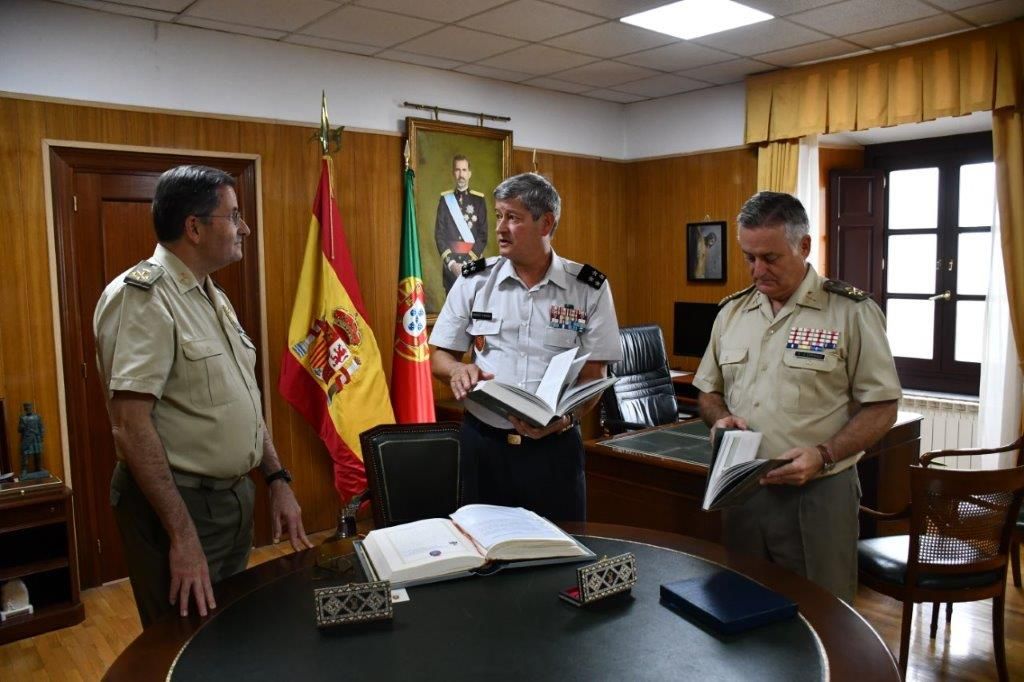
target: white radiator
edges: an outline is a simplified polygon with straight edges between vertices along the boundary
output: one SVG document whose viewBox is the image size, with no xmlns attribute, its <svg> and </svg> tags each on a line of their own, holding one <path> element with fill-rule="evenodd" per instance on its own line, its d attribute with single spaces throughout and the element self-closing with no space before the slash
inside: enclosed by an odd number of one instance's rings
<svg viewBox="0 0 1024 682">
<path fill-rule="evenodd" d="M 921 429 L 921 452 L 948 449 L 964 449 L 976 447 L 978 414 L 978 403 L 974 401 L 938 398 L 905 394 L 900 404 L 900 409 L 921 414 L 923 418 Z M 959 458 L 954 467 L 967 469 L 982 468 L 982 457 Z"/>
</svg>

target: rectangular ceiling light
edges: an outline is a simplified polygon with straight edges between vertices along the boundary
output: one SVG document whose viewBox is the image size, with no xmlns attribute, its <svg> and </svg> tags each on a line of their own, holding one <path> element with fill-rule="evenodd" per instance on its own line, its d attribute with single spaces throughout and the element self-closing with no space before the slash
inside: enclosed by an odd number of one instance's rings
<svg viewBox="0 0 1024 682">
<path fill-rule="evenodd" d="M 730 0 L 683 0 L 622 18 L 622 22 L 684 39 L 690 39 L 772 19 L 773 16 Z"/>
</svg>

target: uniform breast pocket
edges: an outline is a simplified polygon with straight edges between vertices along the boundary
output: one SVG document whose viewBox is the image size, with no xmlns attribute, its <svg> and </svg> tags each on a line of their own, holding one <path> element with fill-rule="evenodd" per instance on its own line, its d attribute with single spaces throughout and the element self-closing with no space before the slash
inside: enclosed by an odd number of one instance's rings
<svg viewBox="0 0 1024 682">
<path fill-rule="evenodd" d="M 833 352 L 805 352 L 798 356 L 796 349 L 788 349 L 783 357 L 785 369 L 780 385 L 782 406 L 787 410 L 797 413 L 809 413 L 826 409 L 828 401 L 837 395 L 846 396 L 841 386 L 832 386 L 833 381 L 837 376 L 836 371 L 840 361 L 838 355 Z"/>
<path fill-rule="evenodd" d="M 474 345 L 479 352 L 484 352 L 495 348 L 499 338 L 499 334 L 501 330 L 501 320 L 492 319 L 490 320 L 475 320 L 467 327 L 467 333 L 473 337 Z"/>
<path fill-rule="evenodd" d="M 723 379 L 727 392 L 742 379 L 743 372 L 747 366 L 748 358 L 748 352 L 746 348 L 741 348 L 737 349 L 723 349 L 719 355 L 719 363 L 723 377 Z"/>
<path fill-rule="evenodd" d="M 182 351 L 185 358 L 186 373 L 191 401 L 197 406 L 206 407 L 224 404 L 234 400 L 229 383 L 229 359 L 222 347 L 211 339 L 182 340 Z"/>
<path fill-rule="evenodd" d="M 544 345 L 565 350 L 579 346 L 579 333 L 570 329 L 561 329 L 547 328 L 544 334 Z"/>
</svg>

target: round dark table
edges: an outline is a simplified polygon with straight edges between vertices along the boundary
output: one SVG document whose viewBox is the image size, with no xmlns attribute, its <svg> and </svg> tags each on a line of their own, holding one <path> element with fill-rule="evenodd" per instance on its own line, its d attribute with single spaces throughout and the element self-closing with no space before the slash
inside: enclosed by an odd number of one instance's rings
<svg viewBox="0 0 1024 682">
<path fill-rule="evenodd" d="M 409 588 L 410 602 L 395 604 L 393 622 L 318 630 L 314 620 L 311 577 L 315 551 L 287 556 L 247 570 L 217 586 L 218 609 L 208 618 L 168 616 L 143 632 L 112 664 L 107 680 L 394 679 L 551 679 L 560 681 L 604 679 L 827 680 L 899 680 L 895 661 L 878 635 L 852 608 L 809 581 L 767 562 L 727 553 L 723 547 L 691 538 L 636 528 L 598 524 L 564 525 L 599 555 L 631 551 L 637 556 L 638 582 L 630 595 L 580 609 L 557 599 L 558 590 L 573 584 L 580 563 L 505 570 L 497 574 Z M 801 616 L 732 637 L 718 637 L 659 604 L 659 584 L 711 572 L 723 566 L 741 572 L 798 602 Z"/>
</svg>

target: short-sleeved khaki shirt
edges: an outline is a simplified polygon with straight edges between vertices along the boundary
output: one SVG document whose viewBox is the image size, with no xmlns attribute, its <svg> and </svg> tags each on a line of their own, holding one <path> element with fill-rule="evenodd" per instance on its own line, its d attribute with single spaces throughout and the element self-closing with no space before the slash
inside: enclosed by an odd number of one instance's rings
<svg viewBox="0 0 1024 682">
<path fill-rule="evenodd" d="M 107 286 L 97 304 L 94 319 L 98 367 L 109 397 L 116 391 L 131 391 L 156 396 L 153 420 L 172 469 L 214 478 L 229 478 L 244 475 L 262 460 L 262 420 L 259 391 L 255 376 L 255 346 L 240 325 L 230 302 L 208 276 L 201 286 L 187 265 L 160 244 L 148 262 L 161 266 L 163 273 L 149 291 L 124 283 L 125 272 Z"/>
<path fill-rule="evenodd" d="M 595 286 L 577 278 L 584 265 L 560 257 L 552 251 L 552 262 L 544 278 L 529 289 L 516 274 L 512 262 L 503 257 L 489 259 L 486 268 L 469 276 L 459 276 L 451 290 L 433 328 L 429 341 L 432 346 L 464 352 L 474 345 L 474 361 L 482 370 L 494 374 L 496 380 L 532 391 L 537 389 L 552 357 L 571 348 L 577 347 L 579 355 L 590 354 L 589 361 L 615 362 L 621 358 L 619 332 L 610 285 L 606 280 Z M 510 429 L 512 423 L 476 403 L 466 402 L 466 409 L 479 419 L 497 428 Z"/>
<path fill-rule="evenodd" d="M 900 399 L 902 393 L 885 332 L 884 315 L 871 299 L 859 301 L 823 289 L 824 280 L 810 266 L 803 281 L 789 301 L 774 316 L 769 298 L 755 289 L 727 303 L 715 319 L 710 342 L 692 382 L 700 391 L 721 393 L 731 414 L 745 419 L 751 429 L 764 433 L 759 458 L 774 458 L 794 447 L 813 446 L 829 439 L 844 426 L 860 404 Z M 848 467 L 857 460 L 850 457 Z"/>
</svg>

